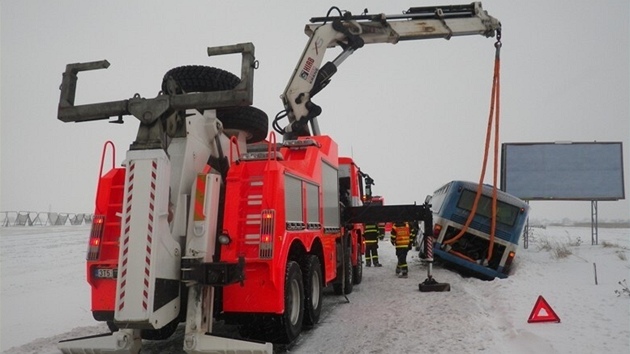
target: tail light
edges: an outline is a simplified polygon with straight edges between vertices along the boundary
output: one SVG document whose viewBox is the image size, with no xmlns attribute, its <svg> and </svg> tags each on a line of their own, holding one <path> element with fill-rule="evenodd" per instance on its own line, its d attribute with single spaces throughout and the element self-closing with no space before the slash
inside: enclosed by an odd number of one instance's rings
<svg viewBox="0 0 630 354">
<path fill-rule="evenodd" d="M 510 251 L 506 260 L 503 270 L 503 271 L 506 275 L 509 271 L 511 267 L 511 265 L 515 256 L 515 252 L 514 251 Z"/>
<path fill-rule="evenodd" d="M 96 260 L 99 258 L 105 218 L 103 215 L 98 215 L 93 217 L 92 225 L 91 230 L 88 247 L 87 257 L 87 261 Z"/>
<path fill-rule="evenodd" d="M 442 229 L 442 226 L 439 224 L 434 224 L 433 234 L 436 239 L 438 238 Z"/>
<path fill-rule="evenodd" d="M 264 259 L 268 259 L 272 258 L 273 252 L 273 239 L 275 220 L 275 210 L 270 209 L 268 210 L 263 210 L 261 214 L 260 244 L 259 249 L 259 257 Z"/>
</svg>

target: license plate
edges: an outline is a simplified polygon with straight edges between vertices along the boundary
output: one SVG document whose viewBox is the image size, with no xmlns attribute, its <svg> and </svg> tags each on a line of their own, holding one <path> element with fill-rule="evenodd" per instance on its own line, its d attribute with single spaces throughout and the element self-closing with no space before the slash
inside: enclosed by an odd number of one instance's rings
<svg viewBox="0 0 630 354">
<path fill-rule="evenodd" d="M 117 269 L 111 268 L 95 268 L 94 271 L 94 276 L 97 278 L 116 278 L 117 276 Z"/>
</svg>

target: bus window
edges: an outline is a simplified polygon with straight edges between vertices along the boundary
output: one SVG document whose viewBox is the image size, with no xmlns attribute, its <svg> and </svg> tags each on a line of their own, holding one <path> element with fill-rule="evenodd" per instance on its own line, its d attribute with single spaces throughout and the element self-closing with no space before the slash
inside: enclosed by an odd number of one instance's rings
<svg viewBox="0 0 630 354">
<path fill-rule="evenodd" d="M 497 200 L 497 222 L 509 226 L 514 226 L 520 208 Z M 492 212 L 492 196 L 481 195 L 476 212 L 477 214 L 487 218 L 491 218 Z M 476 192 L 466 189 L 464 189 L 458 202 L 457 207 L 468 211 L 472 210 Z"/>
</svg>

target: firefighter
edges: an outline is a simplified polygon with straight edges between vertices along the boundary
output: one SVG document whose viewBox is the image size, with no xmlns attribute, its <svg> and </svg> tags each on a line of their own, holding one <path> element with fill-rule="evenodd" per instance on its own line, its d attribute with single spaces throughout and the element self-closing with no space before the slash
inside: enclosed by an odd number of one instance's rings
<svg viewBox="0 0 630 354">
<path fill-rule="evenodd" d="M 395 222 L 391 231 L 391 242 L 396 248 L 396 253 L 398 260 L 395 272 L 398 275 L 403 278 L 407 278 L 408 276 L 407 254 L 413 243 L 410 226 L 408 222 Z"/>
<path fill-rule="evenodd" d="M 371 267 L 372 263 L 373 263 L 375 267 L 381 267 L 378 256 L 378 239 L 379 235 L 378 226 L 376 223 L 366 223 L 364 232 L 365 252 L 366 267 Z"/>
</svg>

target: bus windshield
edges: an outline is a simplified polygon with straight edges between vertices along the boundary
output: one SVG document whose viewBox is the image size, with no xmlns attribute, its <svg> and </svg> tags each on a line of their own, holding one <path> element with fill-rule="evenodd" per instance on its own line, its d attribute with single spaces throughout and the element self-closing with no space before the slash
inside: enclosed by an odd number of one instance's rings
<svg viewBox="0 0 630 354">
<path fill-rule="evenodd" d="M 497 222 L 509 226 L 514 226 L 516 220 L 519 213 L 519 208 L 515 206 L 497 200 Z M 457 207 L 471 212 L 476 194 L 477 193 L 465 188 L 462 192 L 458 202 Z M 491 218 L 492 214 L 492 198 L 482 194 L 476 211 L 476 214 L 484 217 Z"/>
</svg>

